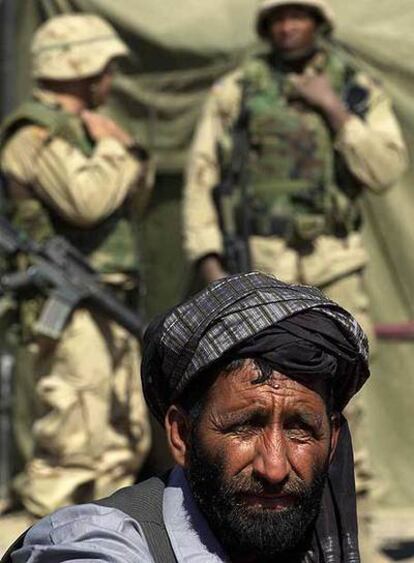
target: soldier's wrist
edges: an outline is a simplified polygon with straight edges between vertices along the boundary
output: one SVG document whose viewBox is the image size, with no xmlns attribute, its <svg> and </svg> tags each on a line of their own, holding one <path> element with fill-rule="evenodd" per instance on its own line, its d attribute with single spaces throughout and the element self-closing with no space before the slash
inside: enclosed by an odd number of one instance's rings
<svg viewBox="0 0 414 563">
<path fill-rule="evenodd" d="M 323 106 L 323 110 L 331 126 L 334 131 L 339 131 L 345 124 L 349 119 L 352 116 L 346 107 L 340 99 L 334 99 L 330 100 L 327 100 Z"/>
</svg>

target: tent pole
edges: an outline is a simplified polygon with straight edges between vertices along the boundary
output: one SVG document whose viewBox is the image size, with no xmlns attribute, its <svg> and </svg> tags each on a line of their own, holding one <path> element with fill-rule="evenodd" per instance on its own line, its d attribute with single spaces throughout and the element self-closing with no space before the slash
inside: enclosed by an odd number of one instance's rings
<svg viewBox="0 0 414 563">
<path fill-rule="evenodd" d="M 0 39 L 1 89 L 1 106 L 0 110 L 2 119 L 14 108 L 15 102 L 15 90 L 16 86 L 15 82 L 16 76 L 15 68 L 16 64 L 15 49 L 16 15 L 16 0 L 0 0 L 0 7 L 1 35 Z"/>
</svg>

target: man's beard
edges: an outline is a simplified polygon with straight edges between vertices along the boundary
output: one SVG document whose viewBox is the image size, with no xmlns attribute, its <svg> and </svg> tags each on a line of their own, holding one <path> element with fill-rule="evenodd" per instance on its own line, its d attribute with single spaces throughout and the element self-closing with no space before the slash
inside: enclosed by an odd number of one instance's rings
<svg viewBox="0 0 414 563">
<path fill-rule="evenodd" d="M 328 468 L 322 468 L 317 471 L 311 485 L 307 485 L 299 478 L 281 485 L 271 485 L 254 476 L 239 475 L 227 481 L 224 475 L 224 455 L 219 455 L 217 459 L 212 459 L 194 435 L 190 450 L 187 476 L 193 496 L 211 528 L 229 555 L 236 557 L 251 555 L 263 563 L 276 560 L 293 562 L 301 559 L 301 555 L 309 548 L 312 525 L 320 511 L 321 500 Z M 263 493 L 268 495 L 287 494 L 294 498 L 293 504 L 281 510 L 271 509 L 260 506 L 252 506 L 243 501 L 243 494 L 258 496 Z"/>
</svg>

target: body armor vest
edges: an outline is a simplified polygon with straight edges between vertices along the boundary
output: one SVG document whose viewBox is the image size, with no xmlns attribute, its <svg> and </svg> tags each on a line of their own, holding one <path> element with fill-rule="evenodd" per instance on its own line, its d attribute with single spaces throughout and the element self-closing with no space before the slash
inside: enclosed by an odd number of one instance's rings
<svg viewBox="0 0 414 563">
<path fill-rule="evenodd" d="M 249 157 L 249 187 L 248 210 L 252 234 L 265 236 L 276 235 L 286 239 L 312 240 L 322 234 L 345 234 L 356 228 L 359 222 L 359 214 L 354 201 L 361 188 L 356 179 L 352 178 L 335 150 L 332 133 L 324 117 L 316 110 L 295 96 L 284 71 L 271 63 L 268 57 L 258 57 L 249 61 L 244 68 L 242 84 L 247 113 L 251 149 Z M 325 72 L 338 96 L 344 98 L 355 73 L 333 55 L 322 53 L 315 56 L 320 59 L 318 71 Z M 243 211 L 236 197 L 235 202 L 236 221 Z M 221 148 L 225 169 L 226 163 L 225 149 Z M 226 140 L 224 146 L 231 144 Z"/>
<path fill-rule="evenodd" d="M 83 229 L 69 223 L 53 209 L 40 200 L 35 194 L 31 186 L 25 186 L 23 196 L 16 197 L 13 193 L 8 192 L 10 208 L 9 214 L 14 225 L 22 229 L 32 238 L 40 242 L 54 235 L 62 235 L 87 257 L 91 265 L 101 273 L 136 272 L 137 264 L 136 238 L 133 231 L 126 203 L 110 216 L 91 228 Z M 15 132 L 25 125 L 36 124 L 46 129 L 49 133 L 49 138 L 59 137 L 75 147 L 88 157 L 92 155 L 94 148 L 94 143 L 89 137 L 79 117 L 64 111 L 58 107 L 46 105 L 35 99 L 26 102 L 6 120 L 1 132 L 0 143 L 2 148 Z"/>
</svg>

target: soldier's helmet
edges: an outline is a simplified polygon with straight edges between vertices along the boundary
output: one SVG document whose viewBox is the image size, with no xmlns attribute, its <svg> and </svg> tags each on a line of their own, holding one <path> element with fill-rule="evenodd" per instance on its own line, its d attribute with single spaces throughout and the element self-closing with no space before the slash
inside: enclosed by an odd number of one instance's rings
<svg viewBox="0 0 414 563">
<path fill-rule="evenodd" d="M 32 76 L 37 79 L 64 80 L 73 80 L 91 77 L 100 74 L 112 59 L 123 56 L 128 55 L 128 48 L 121 40 L 111 25 L 100 17 L 92 14 L 66 14 L 54 17 L 45 22 L 36 32 L 31 45 L 32 67 Z"/>
<path fill-rule="evenodd" d="M 271 12 L 278 7 L 291 6 L 302 6 L 313 10 L 324 24 L 323 31 L 327 34 L 333 31 L 335 24 L 335 16 L 332 9 L 326 0 L 262 0 L 257 13 L 256 28 L 258 35 L 262 38 L 266 38 L 266 29 L 267 19 Z"/>
</svg>

